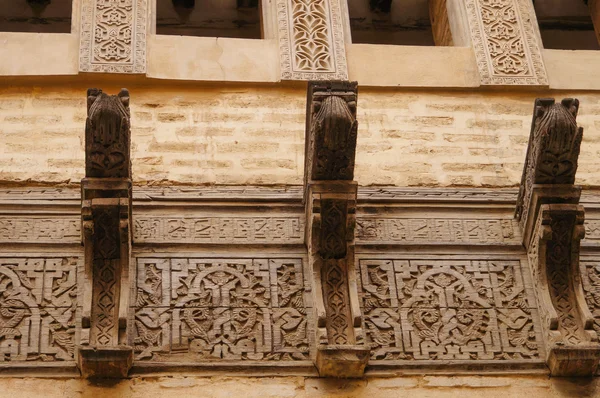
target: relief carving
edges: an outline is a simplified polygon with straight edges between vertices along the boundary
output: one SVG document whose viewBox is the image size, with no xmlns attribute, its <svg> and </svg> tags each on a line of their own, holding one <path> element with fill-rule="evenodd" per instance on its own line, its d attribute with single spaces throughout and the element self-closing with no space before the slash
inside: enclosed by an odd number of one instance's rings
<svg viewBox="0 0 600 398">
<path fill-rule="evenodd" d="M 277 7 L 280 54 L 281 78 L 285 80 L 314 80 L 347 79 L 347 68 L 343 35 L 342 16 L 339 0 L 277 0 Z"/>
<path fill-rule="evenodd" d="M 366 332 L 366 340 L 371 349 L 371 361 L 436 360 L 469 361 L 475 360 L 534 361 L 539 359 L 542 347 L 533 292 L 529 290 L 520 262 L 516 260 L 439 260 L 389 259 L 381 260 L 361 259 L 359 263 L 362 287 L 360 292 Z"/>
<path fill-rule="evenodd" d="M 583 129 L 577 127 L 576 119 L 579 101 L 575 99 L 565 99 L 558 105 L 551 99 L 537 99 L 535 105 L 531 133 L 515 215 L 523 228 L 524 244 L 527 249 L 533 281 L 541 315 L 547 354 L 546 360 L 552 375 L 561 376 L 587 376 L 595 374 L 600 358 L 600 346 L 597 335 L 593 329 L 593 318 L 585 298 L 579 261 L 581 241 L 585 237 L 584 220 L 584 207 L 578 204 L 582 188 L 574 186 Z"/>
<path fill-rule="evenodd" d="M 73 361 L 75 345 L 79 342 L 76 330 L 80 327 L 77 315 L 77 299 L 78 295 L 77 280 L 78 259 L 74 257 L 22 257 L 8 258 L 0 258 L 0 361 Z"/>
<path fill-rule="evenodd" d="M 309 360 L 309 351 L 307 303 L 305 299 L 305 285 L 301 259 L 213 259 L 191 258 L 137 258 L 137 291 L 131 321 L 134 326 L 131 344 L 138 360 L 157 361 L 234 361 Z"/>
<path fill-rule="evenodd" d="M 474 48 L 482 85 L 548 85 L 548 82 L 542 56 L 538 29 L 532 2 L 528 0 L 465 0 L 472 42 Z"/>
<path fill-rule="evenodd" d="M 125 377 L 132 363 L 132 349 L 125 346 L 129 283 L 128 279 L 131 244 L 131 179 L 129 93 L 124 89 L 117 95 L 110 96 L 97 89 L 89 89 L 87 94 L 88 116 L 86 123 L 86 177 L 82 181 L 82 221 L 83 243 L 85 251 L 84 294 L 82 313 L 83 330 L 78 359 L 79 366 L 84 377 Z"/>
<path fill-rule="evenodd" d="M 364 346 L 354 267 L 354 233 L 356 206 L 357 186 L 353 179 L 357 131 L 356 110 L 357 84 L 348 82 L 311 82 L 308 87 L 306 136 L 305 179 L 305 197 L 307 217 L 306 242 L 309 254 L 309 263 L 315 279 L 315 295 L 314 299 L 317 322 L 316 339 L 318 345 L 317 350 L 316 364 L 321 376 L 345 377 L 360 377 L 363 373 L 368 357 L 368 349 Z"/>
<path fill-rule="evenodd" d="M 137 243 L 158 243 L 167 242 L 171 243 L 228 244 L 268 244 L 272 243 L 285 244 L 303 244 L 304 228 L 304 217 L 292 217 L 284 216 L 281 217 L 136 217 L 134 225 L 134 238 Z"/>
<path fill-rule="evenodd" d="M 471 219 L 415 218 L 375 218 L 363 216 L 357 218 L 356 229 L 356 241 L 360 244 L 471 244 L 477 245 L 514 244 L 520 245 L 522 241 L 521 233 L 517 221 L 510 219 Z"/>
<path fill-rule="evenodd" d="M 82 0 L 81 14 L 80 72 L 121 73 L 146 73 L 146 31 L 148 8 L 148 0 Z"/>
</svg>

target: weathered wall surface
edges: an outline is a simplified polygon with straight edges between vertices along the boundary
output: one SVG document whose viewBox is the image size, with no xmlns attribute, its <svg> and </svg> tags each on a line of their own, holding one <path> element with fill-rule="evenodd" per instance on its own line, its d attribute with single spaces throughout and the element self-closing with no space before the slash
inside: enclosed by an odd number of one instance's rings
<svg viewBox="0 0 600 398">
<path fill-rule="evenodd" d="M 445 91 L 412 91 L 400 89 L 379 90 L 361 87 L 359 97 L 359 138 L 356 162 L 356 178 L 361 185 L 434 186 L 516 186 L 520 181 L 532 115 L 533 102 L 536 97 L 578 97 L 581 101 L 579 124 L 585 128 L 577 184 L 599 186 L 600 124 L 600 95 L 571 92 L 472 93 Z M 305 87 L 279 88 L 264 86 L 234 85 L 181 86 L 173 87 L 128 84 L 131 93 L 133 165 L 135 183 L 234 184 L 301 184 L 303 171 L 305 107 Z M 80 84 L 7 87 L 0 88 L 0 180 L 11 182 L 78 182 L 84 175 L 84 156 L 85 92 L 87 85 Z M 119 86 L 103 85 L 105 92 L 118 93 Z"/>
<path fill-rule="evenodd" d="M 409 396 L 415 398 L 477 397 L 498 398 L 527 397 L 536 398 L 573 397 L 593 397 L 600 396 L 600 389 L 597 379 L 550 379 L 544 376 L 485 377 L 473 376 L 462 376 L 458 377 L 440 376 L 379 378 L 369 378 L 362 380 L 343 380 L 294 377 L 268 377 L 254 378 L 232 377 L 191 377 L 176 376 L 153 378 L 135 378 L 112 384 L 97 385 L 81 379 L 54 379 L 8 378 L 0 379 L 0 397 L 49 397 L 71 398 L 100 397 L 143 398 L 222 397 L 288 397 L 292 398 L 317 397 L 345 397 L 349 398 L 368 397 L 393 398 Z"/>
</svg>

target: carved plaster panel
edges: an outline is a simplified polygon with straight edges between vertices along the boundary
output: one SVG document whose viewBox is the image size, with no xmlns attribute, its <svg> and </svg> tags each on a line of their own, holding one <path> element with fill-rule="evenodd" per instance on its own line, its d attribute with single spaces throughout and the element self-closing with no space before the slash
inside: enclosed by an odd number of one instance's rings
<svg viewBox="0 0 600 398">
<path fill-rule="evenodd" d="M 45 362 L 74 360 L 74 348 L 78 341 L 78 328 L 77 301 L 78 297 L 77 278 L 79 258 L 70 256 L 32 256 L 25 257 L 0 257 L 0 361 L 41 361 Z"/>
<path fill-rule="evenodd" d="M 79 243 L 81 240 L 81 223 L 79 217 L 65 216 L 41 217 L 21 216 L 0 216 L 0 243 L 24 242 L 25 243 Z"/>
<path fill-rule="evenodd" d="M 390 256 L 389 258 L 374 258 L 364 257 L 359 260 L 361 305 L 363 310 L 367 343 L 371 348 L 371 361 L 434 360 L 470 361 L 477 360 L 495 360 L 540 361 L 543 349 L 536 305 L 526 267 L 519 259 L 441 259 L 403 258 Z"/>
<path fill-rule="evenodd" d="M 357 217 L 356 232 L 356 244 L 422 244 L 426 243 L 435 244 L 473 244 L 477 245 L 510 244 L 520 245 L 522 239 L 518 223 L 511 219 L 496 219 L 488 218 L 484 219 L 438 218 L 408 218 L 368 217 Z"/>
<path fill-rule="evenodd" d="M 214 258 L 138 257 L 137 262 L 136 283 L 129 320 L 133 325 L 132 345 L 138 360 L 165 362 L 228 360 L 235 361 L 308 360 L 309 356 L 310 304 L 302 258 Z"/>
<path fill-rule="evenodd" d="M 270 244 L 274 243 L 289 244 L 302 244 L 304 237 L 304 215 L 293 217 L 288 216 L 276 217 L 159 217 L 136 217 L 134 221 L 134 240 L 138 243 L 200 243 L 209 244 L 213 243 L 234 244 Z"/>
<path fill-rule="evenodd" d="M 471 38 L 476 57 L 482 85 L 549 85 L 541 53 L 541 47 L 535 13 L 531 0 L 465 0 L 471 34 Z"/>
<path fill-rule="evenodd" d="M 277 0 L 277 13 L 279 37 L 281 80 L 346 80 L 348 76 L 342 25 L 342 14 L 339 0 Z"/>
<path fill-rule="evenodd" d="M 148 5 L 148 0 L 82 0 L 81 9 L 81 24 L 80 61 L 79 71 L 84 72 L 123 73 L 146 73 L 146 40 Z"/>
</svg>

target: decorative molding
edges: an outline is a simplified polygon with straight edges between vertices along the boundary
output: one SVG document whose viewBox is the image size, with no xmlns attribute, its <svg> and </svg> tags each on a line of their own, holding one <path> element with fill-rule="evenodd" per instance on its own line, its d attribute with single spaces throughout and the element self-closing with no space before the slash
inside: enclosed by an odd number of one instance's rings
<svg viewBox="0 0 600 398">
<path fill-rule="evenodd" d="M 279 37 L 281 80 L 346 80 L 348 76 L 342 23 L 343 19 L 339 0 L 277 0 L 277 13 Z"/>
<path fill-rule="evenodd" d="M 296 361 L 309 360 L 309 332 L 312 328 L 307 309 L 310 305 L 305 293 L 311 289 L 306 285 L 302 258 L 254 258 L 138 257 L 137 262 L 136 286 L 130 314 L 130 322 L 134 331 L 130 338 L 137 360 L 160 362 L 189 362 L 240 361 L 240 366 L 249 361 Z"/>
<path fill-rule="evenodd" d="M 184 201 L 186 206 L 191 202 L 272 202 L 299 203 L 302 199 L 303 186 L 292 185 L 279 187 L 261 186 L 211 186 L 201 187 L 173 186 L 165 187 L 133 186 L 133 198 L 137 205 L 156 204 L 164 202 L 169 207 L 180 205 Z M 492 205 L 507 204 L 515 205 L 519 189 L 505 188 L 492 189 L 486 188 L 410 188 L 389 186 L 387 187 L 358 187 L 358 199 L 359 205 L 382 203 L 426 203 L 430 204 L 441 203 L 479 203 Z M 47 201 L 66 205 L 80 201 L 80 188 L 27 187 L 25 188 L 0 188 L 0 206 L 18 201 L 28 204 L 34 202 Z M 596 189 L 587 189 L 582 192 L 581 203 L 600 207 L 600 192 Z"/>
<path fill-rule="evenodd" d="M 375 259 L 364 257 L 359 260 L 361 306 L 364 316 L 366 341 L 371 348 L 371 364 L 405 361 L 482 361 L 489 360 L 522 362 L 539 361 L 543 353 L 543 347 L 535 301 L 525 268 L 519 259 L 504 258 L 475 260 L 461 259 L 448 260 L 439 258 L 429 259 L 406 257 Z"/>
<path fill-rule="evenodd" d="M 78 286 L 79 258 L 69 256 L 38 256 L 30 255 L 26 257 L 0 257 L 0 264 L 0 349 L 0 362 L 27 361 L 53 362 L 58 361 L 74 361 L 74 351 L 79 339 L 80 320 L 77 310 L 79 293 Z"/>
<path fill-rule="evenodd" d="M 174 217 L 163 216 L 157 217 L 136 217 L 134 224 L 134 242 L 139 243 L 183 243 L 206 244 L 304 244 L 304 215 L 293 217 L 288 216 L 276 217 Z"/>
<path fill-rule="evenodd" d="M 541 52 L 540 38 L 532 2 L 528 0 L 465 0 L 472 42 L 479 70 L 482 85 L 527 85 L 548 86 L 548 81 Z"/>
<path fill-rule="evenodd" d="M 384 245 L 397 244 L 435 244 L 439 245 L 458 244 L 481 245 L 501 245 L 506 244 L 521 245 L 522 239 L 518 223 L 511 219 L 497 219 L 487 218 L 483 219 L 445 218 L 391 218 L 358 216 L 356 226 L 356 244 L 380 244 Z"/>
<path fill-rule="evenodd" d="M 148 5 L 148 0 L 82 0 L 81 9 L 81 33 L 79 71 L 84 72 L 121 73 L 146 73 L 146 44 Z"/>
</svg>

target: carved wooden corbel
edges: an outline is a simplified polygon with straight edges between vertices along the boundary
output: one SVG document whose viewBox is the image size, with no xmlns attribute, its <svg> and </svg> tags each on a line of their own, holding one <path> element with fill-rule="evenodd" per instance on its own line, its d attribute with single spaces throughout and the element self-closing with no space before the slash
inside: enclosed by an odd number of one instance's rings
<svg viewBox="0 0 600 398">
<path fill-rule="evenodd" d="M 317 323 L 316 335 L 317 349 L 316 365 L 321 376 L 342 377 L 362 377 L 368 359 L 369 349 L 364 345 L 361 314 L 359 307 L 354 259 L 354 232 L 357 190 L 357 183 L 353 180 L 357 133 L 356 109 L 357 93 L 357 83 L 333 81 L 328 82 L 311 82 L 308 88 L 306 134 L 305 181 L 305 199 L 307 215 L 306 242 L 309 254 L 309 259 L 315 282 L 315 303 Z"/>
<path fill-rule="evenodd" d="M 552 375 L 557 376 L 592 376 L 596 371 L 600 357 L 600 346 L 596 333 L 593 329 L 593 317 L 587 305 L 583 291 L 579 263 L 580 242 L 584 235 L 584 208 L 579 203 L 581 188 L 574 185 L 583 130 L 577 126 L 576 119 L 579 103 L 577 99 L 565 99 L 558 104 L 552 99 L 536 99 L 530 138 L 517 205 L 516 216 L 523 230 L 523 243 L 527 249 L 545 337 L 546 359 Z"/>
<path fill-rule="evenodd" d="M 78 349 L 78 364 L 84 377 L 126 377 L 132 364 L 133 354 L 132 348 L 125 345 L 129 282 L 129 268 L 131 245 L 131 176 L 129 92 L 124 89 L 116 96 L 110 96 L 97 89 L 89 89 L 87 95 L 88 116 L 86 122 L 85 146 L 86 150 L 86 177 L 82 181 L 82 230 L 85 259 L 82 318 L 82 332 L 81 345 Z"/>
</svg>

